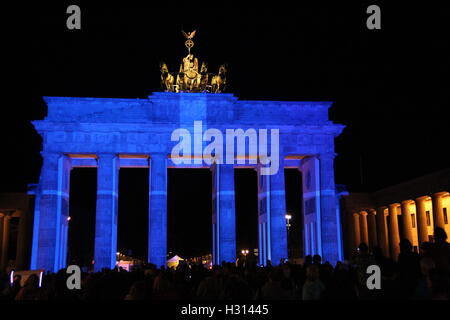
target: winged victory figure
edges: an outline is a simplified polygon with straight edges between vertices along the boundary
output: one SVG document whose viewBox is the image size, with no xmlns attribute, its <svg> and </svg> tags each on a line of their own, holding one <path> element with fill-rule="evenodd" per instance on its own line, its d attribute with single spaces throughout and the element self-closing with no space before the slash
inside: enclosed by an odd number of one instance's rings
<svg viewBox="0 0 450 320">
<path fill-rule="evenodd" d="M 190 40 L 195 36 L 196 30 L 187 33 L 182 30 L 182 33 L 186 39 Z"/>
</svg>

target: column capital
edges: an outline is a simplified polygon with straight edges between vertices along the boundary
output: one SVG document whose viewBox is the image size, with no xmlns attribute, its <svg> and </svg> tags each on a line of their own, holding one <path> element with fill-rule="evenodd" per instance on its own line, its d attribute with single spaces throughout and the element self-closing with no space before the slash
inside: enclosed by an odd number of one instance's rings
<svg viewBox="0 0 450 320">
<path fill-rule="evenodd" d="M 372 209 L 369 209 L 367 210 L 369 214 L 374 215 L 376 215 L 376 209 L 370 208 Z"/>
<path fill-rule="evenodd" d="M 385 215 L 386 216 L 387 216 L 386 211 L 387 207 L 385 206 L 380 206 L 376 208 L 377 213 L 379 212 Z"/>
<path fill-rule="evenodd" d="M 414 200 L 410 199 L 406 200 L 404 200 L 400 203 L 403 205 L 407 205 L 410 204 L 414 202 Z"/>
<path fill-rule="evenodd" d="M 359 217 L 360 216 L 359 212 L 353 212 L 353 216 L 355 217 Z"/>
<path fill-rule="evenodd" d="M 11 219 L 12 217 L 12 212 L 2 212 L 1 214 L 0 212 L 0 217 L 4 217 L 6 219 Z"/>
<path fill-rule="evenodd" d="M 364 211 L 360 211 L 360 215 L 365 216 L 369 215 L 368 214 L 367 211 L 363 210 Z"/>
<path fill-rule="evenodd" d="M 41 151 L 40 153 L 42 158 L 44 162 L 52 163 L 56 163 L 59 159 L 61 157 L 65 155 L 62 153 L 55 152 Z"/>
<path fill-rule="evenodd" d="M 421 196 L 415 199 L 415 201 L 420 202 L 425 201 L 430 199 L 430 196 L 426 195 L 425 196 Z"/>
<path fill-rule="evenodd" d="M 398 208 L 399 208 L 402 206 L 398 203 L 393 203 L 388 205 L 388 215 L 390 216 L 394 215 L 397 216 L 399 215 Z"/>
<path fill-rule="evenodd" d="M 443 191 L 441 192 L 439 192 L 432 194 L 433 199 L 434 198 L 440 198 L 449 194 L 449 192 Z"/>
</svg>

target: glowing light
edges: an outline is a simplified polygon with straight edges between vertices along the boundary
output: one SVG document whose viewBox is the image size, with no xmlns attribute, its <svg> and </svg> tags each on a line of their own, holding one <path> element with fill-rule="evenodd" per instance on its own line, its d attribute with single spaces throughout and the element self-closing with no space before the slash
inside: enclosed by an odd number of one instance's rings
<svg viewBox="0 0 450 320">
<path fill-rule="evenodd" d="M 292 215 L 288 214 L 286 214 L 285 217 L 285 219 L 289 221 L 291 218 L 292 220 Z"/>
<path fill-rule="evenodd" d="M 39 275 L 39 286 L 40 288 L 42 284 L 43 272 L 42 270 Z"/>
</svg>

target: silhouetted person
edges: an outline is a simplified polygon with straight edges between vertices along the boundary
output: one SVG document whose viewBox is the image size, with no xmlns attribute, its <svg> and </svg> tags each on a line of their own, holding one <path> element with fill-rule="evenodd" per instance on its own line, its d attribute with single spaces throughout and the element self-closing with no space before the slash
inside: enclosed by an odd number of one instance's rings
<svg viewBox="0 0 450 320">
<path fill-rule="evenodd" d="M 21 279 L 22 279 L 21 275 L 14 275 L 13 282 L 11 286 L 7 286 L 9 287 L 3 293 L 6 298 L 11 300 L 14 299 L 22 287 L 21 286 Z"/>
<path fill-rule="evenodd" d="M 325 290 L 325 286 L 319 277 L 319 267 L 316 263 L 307 267 L 306 274 L 306 280 L 302 292 L 302 300 L 318 300 L 322 298 L 322 295 Z"/>
<path fill-rule="evenodd" d="M 330 292 L 327 298 L 333 299 L 348 300 L 355 300 L 357 297 L 357 286 L 356 282 L 352 276 L 349 265 L 338 262 L 335 269 L 334 274 L 334 278 L 332 284 L 332 290 L 326 290 Z"/>
<path fill-rule="evenodd" d="M 352 258 L 352 263 L 355 269 L 357 278 L 359 290 L 361 296 L 364 297 L 368 294 L 368 289 L 366 283 L 368 277 L 367 270 L 368 266 L 376 264 L 375 258 L 371 254 L 370 256 L 368 245 L 362 242 L 358 247 L 356 255 Z"/>
<path fill-rule="evenodd" d="M 432 245 L 429 241 L 423 241 L 420 247 L 421 251 L 421 256 L 429 256 Z"/>
<path fill-rule="evenodd" d="M 306 255 L 308 256 L 305 256 L 304 262 L 304 266 L 306 266 L 306 267 L 310 265 L 311 263 L 312 265 L 313 259 L 311 255 Z"/>
<path fill-rule="evenodd" d="M 431 246 L 429 253 L 431 257 L 434 261 L 436 265 L 436 269 L 443 272 L 450 273 L 450 245 L 447 241 L 447 235 L 444 229 L 437 226 L 434 230 L 434 238 L 435 242 Z"/>
<path fill-rule="evenodd" d="M 398 264 L 399 279 L 400 285 L 403 291 L 403 296 L 407 298 L 411 297 L 417 285 L 417 282 L 420 276 L 420 257 L 417 253 L 413 252 L 413 247 L 411 243 L 408 239 L 402 239 L 400 242 L 400 252 L 398 258 Z"/>
<path fill-rule="evenodd" d="M 418 283 L 415 289 L 414 298 L 419 299 L 431 299 L 432 295 L 431 284 L 430 273 L 435 267 L 435 263 L 431 257 L 423 257 L 420 261 L 421 276 L 418 281 Z"/>
<path fill-rule="evenodd" d="M 394 300 L 402 298 L 399 291 L 399 283 L 397 279 L 397 265 L 393 259 L 387 258 L 384 263 L 381 267 L 381 290 L 377 290 L 378 297 L 387 300 Z"/>
<path fill-rule="evenodd" d="M 221 299 L 228 300 L 248 300 L 252 298 L 252 292 L 250 288 L 246 282 L 237 275 L 232 275 L 224 287 L 221 295 Z"/>
<path fill-rule="evenodd" d="M 281 267 L 283 275 L 281 282 L 281 287 L 285 290 L 286 294 L 289 298 L 293 298 L 297 296 L 297 293 L 298 287 L 296 282 L 292 275 L 292 269 L 290 264 L 286 263 Z"/>
<path fill-rule="evenodd" d="M 27 279 L 25 283 L 23 289 L 22 287 L 15 298 L 15 300 L 37 300 L 39 295 L 39 279 L 37 275 L 33 274 L 31 274 Z"/>
<path fill-rule="evenodd" d="M 430 270 L 429 280 L 431 284 L 431 298 L 434 300 L 450 300 L 450 280 L 448 272 L 438 269 Z"/>
<path fill-rule="evenodd" d="M 269 281 L 265 283 L 261 290 L 263 300 L 283 300 L 287 299 L 286 293 L 281 286 L 282 275 L 282 271 L 278 268 L 273 268 L 269 274 Z"/>
<path fill-rule="evenodd" d="M 125 300 L 144 300 L 146 296 L 146 286 L 144 281 L 136 281 L 131 287 L 128 293 L 125 298 Z"/>
<path fill-rule="evenodd" d="M 321 264 L 321 260 L 322 260 L 321 256 L 317 254 L 315 254 L 312 259 L 313 260 L 313 264 L 319 265 Z"/>
<path fill-rule="evenodd" d="M 385 258 L 383 254 L 382 249 L 378 246 L 377 246 L 373 248 L 372 252 L 375 260 L 378 265 L 380 265 Z"/>
<path fill-rule="evenodd" d="M 253 251 L 250 251 L 249 255 L 247 257 L 247 266 L 251 268 L 255 267 L 257 264 L 257 258 Z"/>
<path fill-rule="evenodd" d="M 215 268 L 212 275 L 205 278 L 201 281 L 197 289 L 196 295 L 199 299 L 206 300 L 214 300 L 219 298 L 222 290 L 223 281 L 222 274 L 221 270 L 219 268 Z"/>
</svg>

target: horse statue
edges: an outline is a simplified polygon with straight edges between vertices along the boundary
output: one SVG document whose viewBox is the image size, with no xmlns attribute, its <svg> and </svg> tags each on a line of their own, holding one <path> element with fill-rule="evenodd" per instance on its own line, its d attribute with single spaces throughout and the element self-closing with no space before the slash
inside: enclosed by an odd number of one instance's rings
<svg viewBox="0 0 450 320">
<path fill-rule="evenodd" d="M 201 91 L 206 91 L 208 85 L 209 77 L 207 70 L 208 66 L 206 62 L 202 62 L 200 72 L 197 77 L 197 83 L 200 90 Z"/>
<path fill-rule="evenodd" d="M 161 79 L 161 84 L 166 90 L 164 91 L 169 92 L 173 91 L 174 76 L 169 73 L 167 65 L 163 62 L 160 63 Z"/>
<path fill-rule="evenodd" d="M 214 93 L 219 93 L 223 91 L 224 91 L 226 84 L 226 76 L 227 70 L 226 65 L 221 65 L 219 69 L 219 71 L 217 75 L 213 76 L 211 81 L 212 91 Z"/>
</svg>

